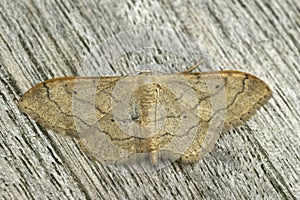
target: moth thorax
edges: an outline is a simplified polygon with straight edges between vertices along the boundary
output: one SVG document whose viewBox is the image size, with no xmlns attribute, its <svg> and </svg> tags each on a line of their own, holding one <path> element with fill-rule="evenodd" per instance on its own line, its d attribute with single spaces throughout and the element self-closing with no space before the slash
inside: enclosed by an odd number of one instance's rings
<svg viewBox="0 0 300 200">
<path fill-rule="evenodd" d="M 140 113 L 140 122 L 141 126 L 147 126 L 151 124 L 151 123 L 155 123 L 157 116 L 157 112 L 159 93 L 159 88 L 158 84 L 145 84 L 136 90 L 137 98 L 138 105 Z"/>
</svg>

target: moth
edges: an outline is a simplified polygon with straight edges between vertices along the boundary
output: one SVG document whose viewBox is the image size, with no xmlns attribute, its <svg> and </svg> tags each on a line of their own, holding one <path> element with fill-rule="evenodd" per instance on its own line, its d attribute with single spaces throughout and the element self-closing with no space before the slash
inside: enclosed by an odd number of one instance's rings
<svg viewBox="0 0 300 200">
<path fill-rule="evenodd" d="M 101 162 L 108 163 L 135 161 L 142 158 L 155 165 L 162 160 L 179 160 L 183 162 L 189 162 L 196 161 L 212 148 L 221 131 L 226 131 L 235 126 L 241 125 L 251 117 L 262 106 L 271 98 L 272 93 L 268 85 L 254 75 L 238 71 L 231 70 L 193 73 L 189 70 L 184 72 L 169 74 L 158 74 L 147 72 L 134 76 L 75 77 L 66 77 L 50 79 L 35 86 L 25 93 L 18 102 L 19 109 L 44 127 L 60 134 L 77 138 L 82 149 L 91 157 Z"/>
</svg>

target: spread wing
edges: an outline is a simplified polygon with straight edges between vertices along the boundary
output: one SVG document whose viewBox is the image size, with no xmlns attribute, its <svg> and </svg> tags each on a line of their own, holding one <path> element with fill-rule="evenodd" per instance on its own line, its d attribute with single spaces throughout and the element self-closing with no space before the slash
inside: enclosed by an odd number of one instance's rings
<svg viewBox="0 0 300 200">
<path fill-rule="evenodd" d="M 184 73 L 165 75 L 149 75 L 142 74 L 136 77 L 127 77 L 125 82 L 121 77 L 93 77 L 79 78 L 75 77 L 57 78 L 38 84 L 23 95 L 18 104 L 21 111 L 27 114 L 46 128 L 64 135 L 70 135 L 78 138 L 84 150 L 91 156 L 100 161 L 118 161 L 136 154 L 150 153 L 154 163 L 158 155 L 152 152 L 170 152 L 166 156 L 178 155 L 182 161 L 192 161 L 197 159 L 212 147 L 217 138 L 219 132 L 241 124 L 255 114 L 256 110 L 268 101 L 271 96 L 271 90 L 263 81 L 253 75 L 236 71 L 219 71 L 221 72 L 198 73 Z"/>
</svg>

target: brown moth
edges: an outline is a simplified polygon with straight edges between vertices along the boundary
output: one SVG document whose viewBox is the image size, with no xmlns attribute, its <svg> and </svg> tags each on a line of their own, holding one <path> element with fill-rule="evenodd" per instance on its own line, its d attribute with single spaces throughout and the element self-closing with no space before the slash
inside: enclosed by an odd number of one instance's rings
<svg viewBox="0 0 300 200">
<path fill-rule="evenodd" d="M 141 73 L 137 76 L 87 77 L 67 77 L 51 79 L 35 86 L 25 93 L 19 101 L 18 105 L 20 110 L 31 117 L 41 125 L 63 135 L 68 135 L 77 138 L 83 150 L 91 157 L 101 162 L 122 162 L 137 159 L 141 155 L 149 158 L 152 164 L 157 164 L 160 159 L 180 160 L 184 162 L 194 161 L 210 150 L 217 139 L 219 132 L 228 130 L 234 126 L 240 125 L 254 115 L 256 111 L 269 100 L 272 94 L 270 88 L 261 80 L 255 76 L 247 73 L 236 71 L 219 71 L 200 73 L 194 73 L 190 71 L 165 75 L 159 75 L 151 73 Z"/>
</svg>

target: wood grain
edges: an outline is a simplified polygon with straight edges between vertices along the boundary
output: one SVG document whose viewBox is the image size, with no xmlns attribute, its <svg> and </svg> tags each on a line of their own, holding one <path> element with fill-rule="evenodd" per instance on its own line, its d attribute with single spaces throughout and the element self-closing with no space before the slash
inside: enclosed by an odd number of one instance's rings
<svg viewBox="0 0 300 200">
<path fill-rule="evenodd" d="M 299 136 L 300 125 L 299 88 L 300 39 L 299 16 L 300 5 L 297 0 L 279 1 L 223 1 L 219 0 L 183 1 L 106 1 L 98 2 L 94 0 L 82 1 L 53 1 L 41 2 L 36 0 L 12 1 L 6 0 L 0 3 L 0 72 L 0 193 L 1 199 L 103 199 L 138 198 L 159 199 L 296 199 L 300 199 Z M 269 84 L 273 92 L 273 99 L 259 113 L 245 125 L 230 132 L 223 132 L 211 154 L 194 164 L 185 164 L 175 163 L 158 171 L 151 171 L 144 173 L 125 173 L 91 160 L 81 151 L 77 142 L 70 138 L 65 138 L 44 129 L 22 114 L 17 107 L 17 102 L 22 93 L 38 83 L 52 78 L 65 76 L 110 75 L 125 75 L 148 69 L 169 73 L 180 72 L 200 61 L 204 60 L 206 65 L 198 69 L 202 71 L 225 69 L 245 71 L 256 75 Z"/>
</svg>

